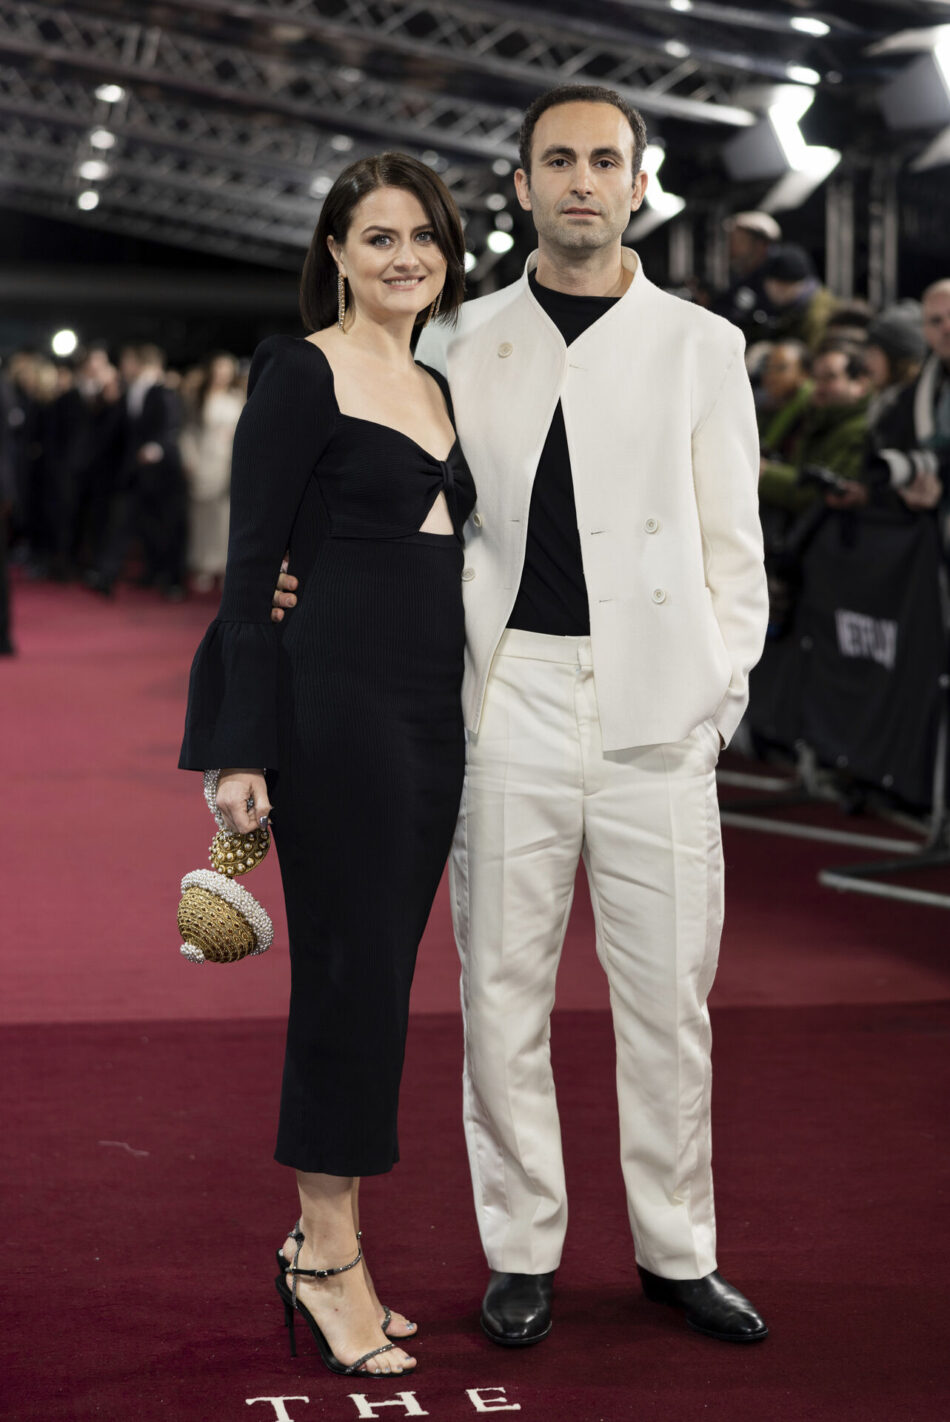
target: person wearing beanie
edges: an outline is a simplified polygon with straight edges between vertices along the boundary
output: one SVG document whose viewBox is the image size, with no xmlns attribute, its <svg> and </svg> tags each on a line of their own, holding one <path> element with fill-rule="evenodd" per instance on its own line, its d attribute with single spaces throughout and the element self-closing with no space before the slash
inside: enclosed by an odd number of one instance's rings
<svg viewBox="0 0 950 1422">
<path fill-rule="evenodd" d="M 795 244 L 782 244 L 773 251 L 763 271 L 763 285 L 766 297 L 773 311 L 768 333 L 772 340 L 798 339 L 815 352 L 821 343 L 829 319 L 838 304 L 830 291 L 820 283 L 811 257 L 804 248 Z"/>
<path fill-rule="evenodd" d="M 916 379 L 927 353 L 927 344 L 923 333 L 922 310 L 919 302 L 907 300 L 885 309 L 870 321 L 866 333 L 865 362 L 872 388 L 877 397 L 886 396 L 880 407 L 880 413 L 895 400 L 902 387 Z"/>
</svg>

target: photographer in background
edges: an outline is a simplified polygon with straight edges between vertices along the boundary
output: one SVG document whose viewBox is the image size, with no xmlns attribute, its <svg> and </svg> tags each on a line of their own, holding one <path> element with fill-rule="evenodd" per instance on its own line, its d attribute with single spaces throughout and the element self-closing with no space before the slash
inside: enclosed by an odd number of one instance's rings
<svg viewBox="0 0 950 1422">
<path fill-rule="evenodd" d="M 936 508 L 950 479 L 950 277 L 928 286 L 922 297 L 923 337 L 931 352 L 914 382 L 903 386 L 875 424 L 875 452 L 870 467 L 871 478 L 894 491 L 909 509 L 917 511 Z M 949 542 L 945 519 L 944 544 Z"/>
<path fill-rule="evenodd" d="M 826 344 L 814 358 L 812 368 L 813 386 L 794 460 L 771 458 L 773 452 L 765 445 L 760 470 L 759 493 L 761 503 L 797 514 L 815 505 L 821 498 L 831 508 L 857 507 L 866 502 L 867 492 L 863 485 L 867 440 L 868 379 L 861 354 L 850 346 Z"/>
</svg>

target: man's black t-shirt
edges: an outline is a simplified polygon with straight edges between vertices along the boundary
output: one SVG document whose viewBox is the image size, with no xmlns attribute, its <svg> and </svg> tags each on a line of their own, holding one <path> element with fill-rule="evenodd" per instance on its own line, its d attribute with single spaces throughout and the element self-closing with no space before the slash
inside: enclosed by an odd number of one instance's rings
<svg viewBox="0 0 950 1422">
<path fill-rule="evenodd" d="M 519 592 L 507 625 L 512 628 L 558 636 L 586 636 L 590 631 L 588 599 L 584 576 L 572 478 L 563 414 L 560 401 L 555 411 L 537 469 L 530 506 L 525 559 Z M 568 295 L 539 285 L 533 272 L 529 277 L 532 293 L 569 345 L 619 299 Z"/>
</svg>

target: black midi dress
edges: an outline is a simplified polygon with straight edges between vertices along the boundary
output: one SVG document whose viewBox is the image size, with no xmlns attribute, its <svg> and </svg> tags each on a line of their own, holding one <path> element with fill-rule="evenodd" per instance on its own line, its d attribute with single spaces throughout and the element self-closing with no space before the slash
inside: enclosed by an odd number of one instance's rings
<svg viewBox="0 0 950 1422">
<path fill-rule="evenodd" d="M 388 1171 L 398 1158 L 397 1106 L 416 953 L 447 856 L 459 807 L 465 752 L 460 698 L 464 644 L 461 529 L 475 502 L 475 488 L 457 441 L 445 459 L 437 458 L 399 430 L 339 412 L 328 359 L 311 341 L 272 336 L 254 354 L 246 405 L 233 442 L 230 547 L 221 607 L 193 659 L 181 768 L 266 768 L 288 917 L 291 961 L 291 996 L 276 1159 L 299 1170 L 358 1176 Z M 279 627 L 270 620 L 271 600 L 283 554 L 287 548 L 300 583 L 297 606 Z M 442 535 L 419 532 L 432 505 L 444 491 L 455 532 Z"/>
</svg>

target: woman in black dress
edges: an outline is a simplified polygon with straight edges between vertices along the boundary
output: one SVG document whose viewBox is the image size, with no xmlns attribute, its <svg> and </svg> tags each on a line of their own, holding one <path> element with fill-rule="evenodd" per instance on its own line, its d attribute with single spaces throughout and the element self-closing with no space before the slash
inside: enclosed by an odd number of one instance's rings
<svg viewBox="0 0 950 1422">
<path fill-rule="evenodd" d="M 302 1216 L 282 1248 L 277 1283 L 292 1328 L 295 1308 L 304 1316 L 330 1369 L 369 1376 L 408 1371 L 416 1361 L 398 1345 L 416 1326 L 380 1306 L 358 1245 L 358 1177 L 388 1171 L 398 1158 L 396 1117 L 414 959 L 450 846 L 463 780 L 461 532 L 476 495 L 453 429 L 447 385 L 411 358 L 412 328 L 428 319 L 453 317 L 463 296 L 465 239 L 448 190 L 427 167 L 402 154 L 384 154 L 348 167 L 327 196 L 304 269 L 300 303 L 309 338 L 269 337 L 254 354 L 247 404 L 235 435 L 228 562 L 221 608 L 194 657 L 181 767 L 222 767 L 217 800 L 228 828 L 245 833 L 273 811 L 289 923 L 292 987 L 276 1159 L 296 1170 Z M 270 621 L 272 590 L 286 549 L 306 588 L 287 633 Z"/>
</svg>

